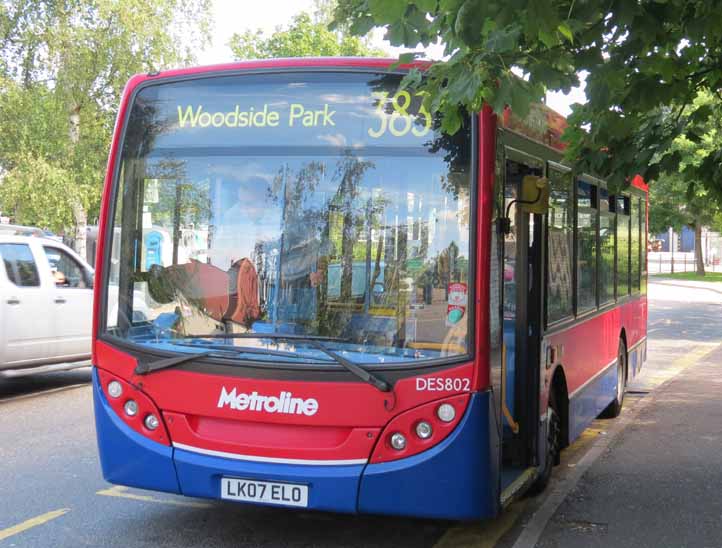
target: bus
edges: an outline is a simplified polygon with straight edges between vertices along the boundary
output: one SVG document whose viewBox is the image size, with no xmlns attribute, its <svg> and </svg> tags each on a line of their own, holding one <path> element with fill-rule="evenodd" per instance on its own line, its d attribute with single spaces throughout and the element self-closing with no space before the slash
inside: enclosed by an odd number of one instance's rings
<svg viewBox="0 0 722 548">
<path fill-rule="evenodd" d="M 646 358 L 646 278 L 647 188 L 641 177 L 631 177 L 626 189 L 610 189 L 604 180 L 563 163 L 563 117 L 537 104 L 523 120 L 508 110 L 497 116 L 488 108 L 465 117 L 454 135 L 443 133 L 437 116 L 424 108 L 422 96 L 399 85 L 410 66 L 383 59 L 320 58 L 267 60 L 136 75 L 124 90 L 111 147 L 98 233 L 92 358 L 95 419 L 103 477 L 111 483 L 202 498 L 328 511 L 468 520 L 494 516 L 521 494 L 545 488 L 560 452 L 599 415 L 616 416 L 621 411 L 627 382 L 639 372 Z M 152 230 L 162 235 L 163 251 L 147 237 Z"/>
</svg>

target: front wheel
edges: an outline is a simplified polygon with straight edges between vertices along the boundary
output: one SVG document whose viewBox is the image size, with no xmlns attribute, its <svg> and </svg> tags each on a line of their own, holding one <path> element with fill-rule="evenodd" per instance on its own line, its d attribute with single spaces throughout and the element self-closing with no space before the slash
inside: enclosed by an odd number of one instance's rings
<svg viewBox="0 0 722 548">
<path fill-rule="evenodd" d="M 619 343 L 616 372 L 617 378 L 615 399 L 609 405 L 601 414 L 600 417 L 605 418 L 615 418 L 621 413 L 626 389 L 627 354 L 625 345 L 622 339 Z"/>
</svg>

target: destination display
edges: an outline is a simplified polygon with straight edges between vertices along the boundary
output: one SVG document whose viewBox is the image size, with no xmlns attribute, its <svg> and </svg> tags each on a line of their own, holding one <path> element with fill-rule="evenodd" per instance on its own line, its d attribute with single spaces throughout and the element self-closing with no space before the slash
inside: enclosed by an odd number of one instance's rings
<svg viewBox="0 0 722 548">
<path fill-rule="evenodd" d="M 139 92 L 133 107 L 130 126 L 153 131 L 154 148 L 183 147 L 207 147 L 318 146 L 348 148 L 383 146 L 403 147 L 425 145 L 431 150 L 437 135 L 434 118 L 423 105 L 423 95 L 399 88 L 400 76 L 387 74 L 321 73 L 286 73 L 219 77 L 149 86 Z"/>
</svg>

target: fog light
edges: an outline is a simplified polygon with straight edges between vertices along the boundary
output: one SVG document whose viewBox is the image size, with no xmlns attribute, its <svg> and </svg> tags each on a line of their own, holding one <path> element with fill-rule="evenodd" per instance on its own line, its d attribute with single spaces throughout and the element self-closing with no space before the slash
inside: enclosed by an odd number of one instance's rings
<svg viewBox="0 0 722 548">
<path fill-rule="evenodd" d="M 444 422 L 450 422 L 454 420 L 456 414 L 455 409 L 451 404 L 444 403 L 440 405 L 437 409 L 437 415 L 440 420 Z"/>
<path fill-rule="evenodd" d="M 394 433 L 390 439 L 390 443 L 393 448 L 397 450 L 401 450 L 405 449 L 406 445 L 406 439 L 404 435 L 400 433 Z"/>
<path fill-rule="evenodd" d="M 114 380 L 108 383 L 107 388 L 108 393 L 111 397 L 116 398 L 122 395 L 122 390 L 123 392 L 122 386 L 119 382 Z"/>
<path fill-rule="evenodd" d="M 154 430 L 159 427 L 159 422 L 158 418 L 154 415 L 150 414 L 145 417 L 144 422 L 145 426 L 150 430 Z"/>
<path fill-rule="evenodd" d="M 138 412 L 138 403 L 133 400 L 129 400 L 125 402 L 124 406 L 124 410 L 127 415 L 132 417 L 136 415 Z"/>
<path fill-rule="evenodd" d="M 425 421 L 420 421 L 416 426 L 415 430 L 418 437 L 424 440 L 430 438 L 433 432 L 431 424 Z"/>
</svg>

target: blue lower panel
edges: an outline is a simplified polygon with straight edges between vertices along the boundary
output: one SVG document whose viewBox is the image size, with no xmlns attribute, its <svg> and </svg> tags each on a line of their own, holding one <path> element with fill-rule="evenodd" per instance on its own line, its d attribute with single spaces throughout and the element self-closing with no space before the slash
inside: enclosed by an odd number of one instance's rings
<svg viewBox="0 0 722 548">
<path fill-rule="evenodd" d="M 171 447 L 159 444 L 140 435 L 124 424 L 111 408 L 100 388 L 97 371 L 93 368 L 93 394 L 97 436 L 101 465 L 104 478 L 111 483 L 174 493 L 180 492 L 175 469 L 172 458 L 173 451 Z"/>
<path fill-rule="evenodd" d="M 617 379 L 616 360 L 607 370 L 570 398 L 569 421 L 569 441 L 571 442 L 579 436 L 591 423 L 616 397 Z"/>
<path fill-rule="evenodd" d="M 491 470 L 490 425 L 489 417 L 490 405 L 490 392 L 473 394 L 464 417 L 452 434 L 440 444 L 418 455 L 394 462 L 368 465 L 363 475 L 359 497 L 359 511 L 366 513 L 396 514 L 447 519 L 474 519 L 494 516 L 497 512 L 498 506 L 496 502 L 497 485 L 491 483 L 497 480 Z"/>
<path fill-rule="evenodd" d="M 309 508 L 341 512 L 355 512 L 359 479 L 364 465 L 334 466 L 319 466 L 250 462 L 198 454 L 176 448 L 175 459 L 179 481 L 184 495 L 209 498 L 220 498 L 220 482 L 221 476 L 305 484 L 309 486 Z"/>
</svg>

